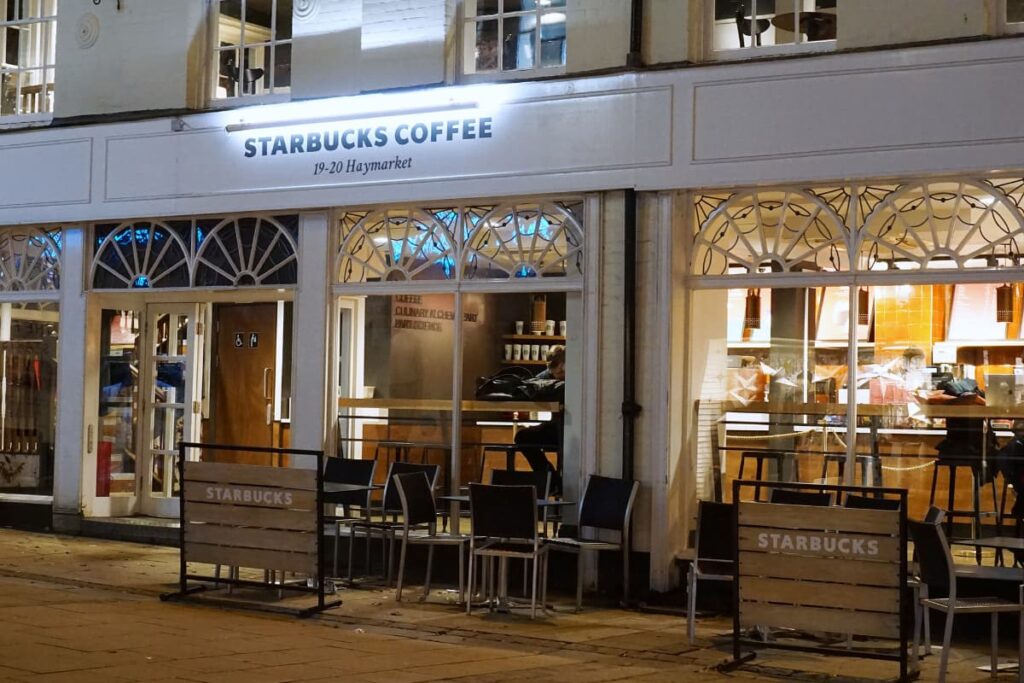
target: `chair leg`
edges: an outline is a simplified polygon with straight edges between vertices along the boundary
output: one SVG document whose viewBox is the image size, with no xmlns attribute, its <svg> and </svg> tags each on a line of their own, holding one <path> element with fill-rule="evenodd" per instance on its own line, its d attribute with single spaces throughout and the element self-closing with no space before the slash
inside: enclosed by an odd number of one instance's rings
<svg viewBox="0 0 1024 683">
<path fill-rule="evenodd" d="M 466 613 L 467 615 L 471 614 L 474 582 L 474 558 L 473 547 L 471 543 L 470 548 L 470 552 L 468 572 L 469 574 L 467 591 L 465 597 Z"/>
<path fill-rule="evenodd" d="M 335 525 L 334 546 L 333 569 L 333 576 L 337 578 L 338 574 L 339 546 L 340 544 L 340 523 L 336 522 Z"/>
<path fill-rule="evenodd" d="M 622 553 L 623 555 L 623 598 L 624 606 L 628 606 L 630 598 L 631 579 L 630 574 L 630 552 L 626 543 L 623 543 Z"/>
<path fill-rule="evenodd" d="M 940 665 L 938 683 L 945 683 L 952 632 L 954 613 L 950 611 L 945 613 L 945 621 L 943 646 L 940 658 Z"/>
<path fill-rule="evenodd" d="M 349 525 L 349 539 L 348 562 L 348 582 L 351 584 L 353 580 L 353 563 L 354 551 L 355 529 L 355 525 Z M 367 543 L 369 542 L 367 538 Z"/>
<path fill-rule="evenodd" d="M 537 592 L 538 584 L 538 578 L 540 558 L 540 554 L 538 553 L 534 555 L 533 563 L 531 599 L 531 619 L 535 619 L 536 615 Z"/>
<path fill-rule="evenodd" d="M 1019 613 L 1018 634 L 1018 683 L 1024 683 L 1024 666 L 1019 664 L 1024 661 L 1024 605 Z M 1022 591 L 1022 598 L 1021 602 L 1024 602 L 1024 591 Z"/>
<path fill-rule="evenodd" d="M 932 481 L 931 482 L 929 504 L 934 505 L 936 495 L 938 471 L 939 467 L 936 461 L 933 465 Z"/>
<path fill-rule="evenodd" d="M 688 641 L 692 645 L 695 640 L 695 612 L 696 602 L 697 580 L 696 573 L 692 564 L 688 573 L 688 599 L 687 622 Z"/>
<path fill-rule="evenodd" d="M 397 581 L 396 602 L 401 602 L 404 573 L 407 545 L 407 539 L 403 536 L 400 552 L 400 556 Z M 390 583 L 390 563 L 389 565 L 389 585 Z"/>
<path fill-rule="evenodd" d="M 432 564 L 434 548 L 434 544 L 430 543 L 428 546 L 428 554 L 425 579 L 424 588 L 424 600 L 429 596 L 430 591 L 432 568 Z"/>
<path fill-rule="evenodd" d="M 990 635 L 991 639 L 990 650 L 990 656 L 991 674 L 994 679 L 998 673 L 998 613 L 994 611 L 991 615 L 991 622 Z"/>
<path fill-rule="evenodd" d="M 548 573 L 548 559 L 549 553 L 544 554 L 542 569 L 542 578 L 541 601 L 543 613 L 546 615 L 548 602 L 547 601 Z"/>
<path fill-rule="evenodd" d="M 763 468 L 764 460 L 760 457 L 756 457 L 756 464 L 755 475 L 758 482 L 763 481 Z M 760 502 L 760 493 L 761 487 L 759 483 L 755 487 L 755 501 Z"/>
<path fill-rule="evenodd" d="M 464 574 L 465 569 L 464 568 L 464 543 L 458 543 L 458 560 L 459 564 L 458 568 L 459 584 L 459 597 L 460 601 L 465 600 L 465 587 L 464 583 L 465 579 Z"/>
<path fill-rule="evenodd" d="M 919 586 L 915 584 L 913 590 L 914 619 L 911 656 L 911 673 L 919 671 L 919 647 L 921 638 L 922 620 L 921 616 L 922 606 L 920 602 L 920 591 Z"/>
<path fill-rule="evenodd" d="M 582 603 L 583 581 L 584 567 L 582 551 L 577 551 L 577 579 L 576 602 L 576 612 L 581 611 Z"/>
</svg>

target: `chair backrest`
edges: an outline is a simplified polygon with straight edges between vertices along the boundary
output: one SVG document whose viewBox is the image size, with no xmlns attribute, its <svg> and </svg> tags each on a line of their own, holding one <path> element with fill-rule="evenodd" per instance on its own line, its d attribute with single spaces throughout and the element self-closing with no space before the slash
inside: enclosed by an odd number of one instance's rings
<svg viewBox="0 0 1024 683">
<path fill-rule="evenodd" d="M 537 509 L 537 494 L 534 486 L 504 486 L 469 483 L 470 495 L 471 535 L 475 537 L 485 537 L 515 539 L 536 541 L 538 516 Z"/>
<path fill-rule="evenodd" d="M 955 584 L 953 563 L 948 543 L 940 523 L 908 520 L 908 531 L 913 542 L 921 579 L 928 587 L 930 598 L 950 597 L 955 599 Z"/>
<path fill-rule="evenodd" d="M 399 474 L 424 473 L 427 477 L 432 491 L 436 484 L 440 466 L 435 464 L 418 464 L 398 462 L 392 462 L 389 468 L 387 479 L 385 483 L 383 502 L 383 511 L 389 513 L 397 513 L 402 511 L 400 499 L 396 488 L 393 484 L 393 477 Z"/>
<path fill-rule="evenodd" d="M 931 505 L 925 514 L 924 521 L 928 523 L 940 523 L 945 520 L 946 513 L 943 509 L 933 505 Z"/>
<path fill-rule="evenodd" d="M 733 504 L 701 500 L 699 503 L 695 549 L 697 559 L 706 560 L 713 560 L 734 561 L 736 557 L 734 520 L 735 508 Z"/>
<path fill-rule="evenodd" d="M 827 507 L 832 505 L 832 493 L 801 491 L 786 489 L 772 489 L 770 496 L 770 503 Z"/>
<path fill-rule="evenodd" d="M 393 480 L 400 499 L 404 523 L 408 526 L 436 523 L 437 515 L 432 490 L 426 472 L 414 472 L 393 475 Z"/>
<path fill-rule="evenodd" d="M 761 42 L 760 34 L 767 30 L 771 22 L 767 19 L 757 19 L 755 24 L 753 20 L 745 18 L 742 4 L 738 4 L 735 11 L 735 17 L 739 38 L 740 48 L 745 47 L 744 35 L 752 37 L 755 45 L 760 46 Z"/>
<path fill-rule="evenodd" d="M 373 483 L 376 461 L 372 459 L 355 459 L 335 457 L 325 459 L 324 474 L 324 481 L 332 483 L 354 484 L 368 486 Z M 339 495 L 334 497 L 336 504 L 363 506 L 368 504 L 370 492 L 353 492 Z"/>
<path fill-rule="evenodd" d="M 588 479 L 580 509 L 579 525 L 609 530 L 626 531 L 633 505 L 639 486 L 639 482 L 630 480 L 591 475 Z"/>
<path fill-rule="evenodd" d="M 856 509 L 870 509 L 875 510 L 898 511 L 900 508 L 900 501 L 897 499 L 878 498 L 848 494 L 845 499 L 843 506 L 847 508 Z"/>
<path fill-rule="evenodd" d="M 523 486 L 535 486 L 539 500 L 549 498 L 551 474 L 550 470 L 541 472 L 500 470 L 491 470 L 489 483 L 493 485 L 512 486 L 516 485 Z"/>
</svg>

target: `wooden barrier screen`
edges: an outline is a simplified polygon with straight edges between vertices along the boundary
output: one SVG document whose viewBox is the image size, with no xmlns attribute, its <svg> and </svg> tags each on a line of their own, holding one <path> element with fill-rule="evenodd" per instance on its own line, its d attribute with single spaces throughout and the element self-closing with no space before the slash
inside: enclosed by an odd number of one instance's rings
<svg viewBox="0 0 1024 683">
<path fill-rule="evenodd" d="M 317 593 L 318 606 L 302 613 L 323 609 L 340 603 L 326 604 L 324 596 L 324 560 L 320 531 L 323 527 L 323 452 L 187 443 L 182 443 L 179 453 L 179 475 L 181 483 L 180 596 L 194 593 L 207 587 L 188 588 L 188 581 L 234 585 L 258 586 Z M 239 453 L 256 453 L 283 456 L 305 456 L 316 460 L 309 469 L 243 464 L 232 462 L 188 461 L 187 452 L 196 448 L 208 459 L 231 459 Z M 189 564 L 216 565 L 229 568 L 248 568 L 265 570 L 265 581 L 240 580 L 229 573 L 226 578 L 192 572 Z M 267 583 L 267 572 L 300 574 L 297 582 Z M 307 579 L 312 579 L 315 586 L 307 585 Z"/>
<path fill-rule="evenodd" d="M 906 521 L 907 490 L 768 482 L 735 481 L 732 500 L 740 501 L 743 486 L 832 493 L 834 499 L 846 494 L 899 497 L 900 510 L 862 509 L 738 501 L 735 526 L 737 555 L 734 595 L 734 661 L 747 661 L 752 655 L 740 655 L 741 633 L 755 627 L 789 628 L 804 632 L 839 634 L 900 641 L 898 652 L 821 646 L 787 645 L 783 647 L 852 656 L 900 660 L 900 681 L 908 676 L 908 635 L 905 594 L 907 567 Z"/>
</svg>

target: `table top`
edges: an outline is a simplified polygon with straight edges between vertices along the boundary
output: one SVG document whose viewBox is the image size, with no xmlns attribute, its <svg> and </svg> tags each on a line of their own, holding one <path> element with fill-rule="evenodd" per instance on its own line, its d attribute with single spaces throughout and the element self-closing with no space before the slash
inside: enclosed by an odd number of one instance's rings
<svg viewBox="0 0 1024 683">
<path fill-rule="evenodd" d="M 801 11 L 799 20 L 800 32 L 808 34 L 809 40 L 826 40 L 835 39 L 837 18 L 833 13 L 810 11 Z M 774 16 L 771 21 L 775 26 L 786 31 L 795 32 L 796 13 L 782 13 Z"/>
<path fill-rule="evenodd" d="M 537 499 L 537 507 L 557 507 L 572 506 L 576 504 L 572 501 L 556 500 L 547 500 Z M 470 499 L 469 495 L 446 495 L 438 497 L 438 500 L 449 502 L 469 503 Z"/>
<path fill-rule="evenodd" d="M 1012 536 L 996 536 L 974 539 L 957 539 L 951 540 L 952 544 L 972 546 L 1005 550 L 1019 550 L 1024 551 L 1024 538 Z"/>
</svg>

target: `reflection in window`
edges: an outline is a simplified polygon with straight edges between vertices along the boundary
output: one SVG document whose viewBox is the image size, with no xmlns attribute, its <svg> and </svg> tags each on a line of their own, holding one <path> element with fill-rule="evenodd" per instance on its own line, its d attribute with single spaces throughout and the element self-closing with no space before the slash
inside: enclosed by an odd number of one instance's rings
<svg viewBox="0 0 1024 683">
<path fill-rule="evenodd" d="M 220 0 L 219 5 L 217 44 L 214 53 L 214 62 L 217 66 L 217 77 L 213 96 L 218 99 L 288 92 L 291 74 L 292 0 Z"/>
<path fill-rule="evenodd" d="M 466 74 L 520 71 L 564 66 L 566 62 L 566 0 L 467 0 L 465 4 L 466 23 L 464 33 L 465 56 L 464 69 Z"/>
<path fill-rule="evenodd" d="M 803 43 L 833 41 L 836 37 L 836 7 L 838 0 L 714 0 L 713 47 L 717 51 L 766 46 L 790 45 Z"/>
<path fill-rule="evenodd" d="M 0 116 L 11 116 L 52 112 L 55 57 L 55 35 L 57 0 L 0 0 Z"/>
</svg>

